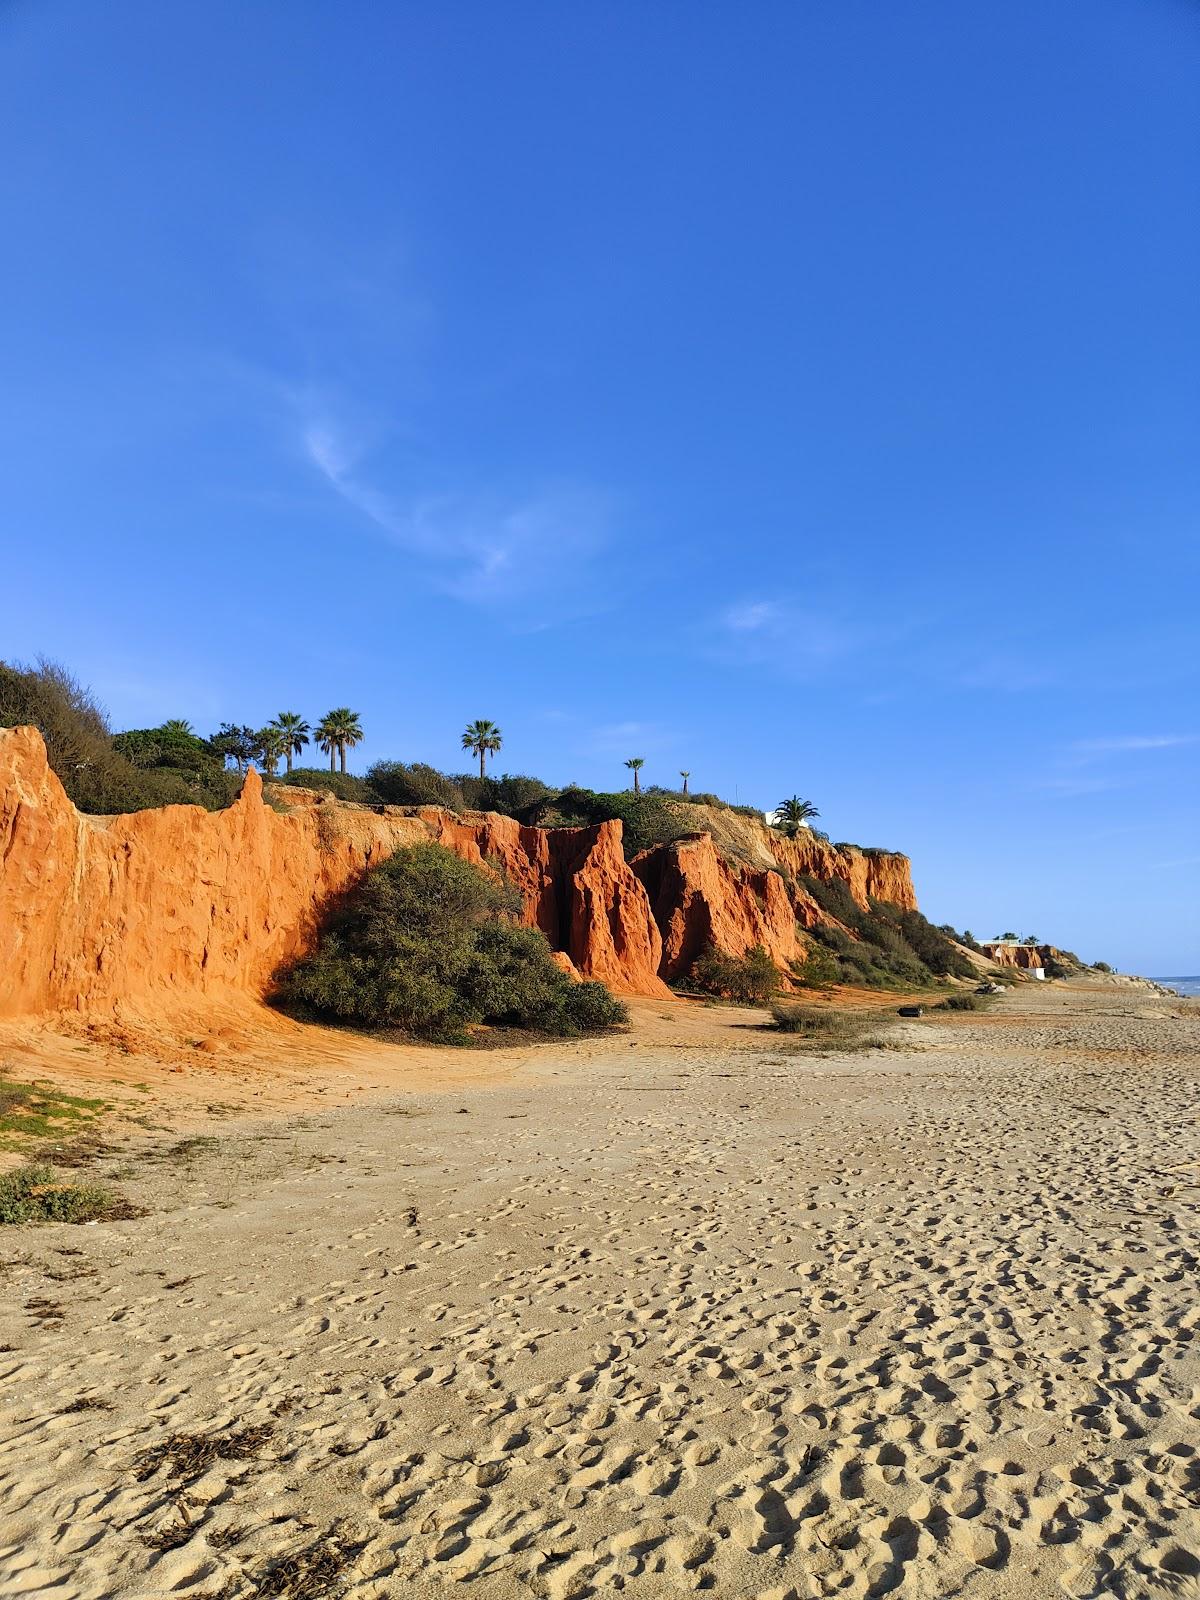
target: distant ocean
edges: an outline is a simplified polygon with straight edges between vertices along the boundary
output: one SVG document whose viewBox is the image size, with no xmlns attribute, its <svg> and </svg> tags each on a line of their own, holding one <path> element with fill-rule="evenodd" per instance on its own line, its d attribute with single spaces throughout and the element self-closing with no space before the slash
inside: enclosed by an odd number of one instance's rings
<svg viewBox="0 0 1200 1600">
<path fill-rule="evenodd" d="M 1200 996 L 1200 976 L 1177 976 L 1173 977 L 1158 977 L 1152 980 L 1185 996 Z"/>
</svg>

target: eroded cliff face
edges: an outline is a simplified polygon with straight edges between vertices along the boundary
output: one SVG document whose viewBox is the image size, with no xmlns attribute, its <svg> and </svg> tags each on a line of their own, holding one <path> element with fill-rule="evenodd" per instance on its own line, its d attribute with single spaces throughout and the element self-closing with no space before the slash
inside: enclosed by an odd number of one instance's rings
<svg viewBox="0 0 1200 1600">
<path fill-rule="evenodd" d="M 0 1017 L 69 1010 L 102 1013 L 122 1004 L 145 1010 L 188 1004 L 224 992 L 262 998 L 280 968 L 312 948 L 322 915 L 332 900 L 401 846 L 432 838 L 470 861 L 499 870 L 521 891 L 524 921 L 543 930 L 561 963 L 622 993 L 661 996 L 709 942 L 733 956 L 762 943 L 782 970 L 805 955 L 798 929 L 829 920 L 796 880 L 799 874 L 844 881 L 862 907 L 870 896 L 915 908 L 907 858 L 828 845 L 806 836 L 790 841 L 745 817 L 696 806 L 696 820 L 710 831 L 644 852 L 630 866 L 623 856 L 621 823 L 547 831 L 491 814 L 345 805 L 307 790 L 275 789 L 286 811 L 267 805 L 258 775 L 249 773 L 238 801 L 221 813 L 179 805 L 108 818 L 78 814 L 50 767 L 36 729 L 0 730 Z"/>
<path fill-rule="evenodd" d="M 644 851 L 631 864 L 645 887 L 663 940 L 661 973 L 668 981 L 685 974 L 708 945 L 738 957 L 760 944 L 782 970 L 805 957 L 805 946 L 797 932 L 797 913 L 783 877 L 776 871 L 731 865 L 718 852 L 709 834 Z M 818 907 L 804 895 L 817 921 L 822 917 Z"/>
<path fill-rule="evenodd" d="M 266 805 L 257 773 L 249 773 L 238 801 L 220 813 L 180 805 L 103 819 L 77 813 L 46 761 L 45 748 L 36 729 L 0 730 L 0 1016 L 68 1009 L 102 1012 L 121 1002 L 151 1007 L 230 990 L 263 996 L 278 968 L 311 949 L 322 911 L 332 899 L 402 845 L 433 838 L 472 862 L 497 864 L 522 892 L 525 922 L 540 927 L 582 976 L 600 978 L 621 993 L 666 994 L 657 972 L 662 945 L 643 887 L 624 862 L 619 823 L 553 834 L 490 814 L 463 818 L 436 809 L 358 808 L 304 796 L 284 814 Z"/>
<path fill-rule="evenodd" d="M 1035 946 L 1007 943 L 995 943 L 982 945 L 984 954 L 994 965 L 1022 970 L 1034 970 L 1045 967 L 1060 954 L 1055 948 L 1047 945 Z"/>
</svg>

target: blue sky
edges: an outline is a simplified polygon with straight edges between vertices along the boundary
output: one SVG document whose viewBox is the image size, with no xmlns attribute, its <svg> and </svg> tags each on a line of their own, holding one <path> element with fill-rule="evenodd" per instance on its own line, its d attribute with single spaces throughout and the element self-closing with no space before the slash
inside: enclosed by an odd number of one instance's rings
<svg viewBox="0 0 1200 1600">
<path fill-rule="evenodd" d="M 1168 0 L 900 3 L 259 4 L 11 1 L 0 10 L 0 94 L 6 109 L 0 363 L 6 657 L 55 656 L 93 685 L 120 727 L 185 715 L 201 728 L 351 703 L 369 731 L 359 765 L 386 754 L 459 770 L 462 724 L 487 715 L 505 730 L 501 769 L 618 788 L 626 755 L 646 757 L 645 775 L 769 806 L 793 791 L 814 798 L 833 837 L 909 850 L 924 910 L 988 936 L 1011 926 L 1143 972 L 1200 972 L 1198 597 L 1200 296 L 1200 9 Z"/>
</svg>

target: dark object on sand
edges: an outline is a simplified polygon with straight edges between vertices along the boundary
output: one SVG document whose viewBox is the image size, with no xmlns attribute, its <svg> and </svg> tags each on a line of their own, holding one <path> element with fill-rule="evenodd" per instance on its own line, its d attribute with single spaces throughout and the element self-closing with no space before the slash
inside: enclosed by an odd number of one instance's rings
<svg viewBox="0 0 1200 1600">
<path fill-rule="evenodd" d="M 922 1017 L 924 1008 L 919 1005 L 914 1006 L 902 1006 L 898 1008 L 898 1015 L 902 1017 L 915 1018 Z"/>
</svg>

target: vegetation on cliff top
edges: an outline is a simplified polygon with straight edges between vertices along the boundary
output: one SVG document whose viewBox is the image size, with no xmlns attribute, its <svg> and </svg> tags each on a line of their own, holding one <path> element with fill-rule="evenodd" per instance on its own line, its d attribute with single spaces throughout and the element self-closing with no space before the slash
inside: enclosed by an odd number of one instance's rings
<svg viewBox="0 0 1200 1600">
<path fill-rule="evenodd" d="M 842 926 L 824 923 L 806 931 L 810 946 L 807 960 L 793 969 L 794 980 L 808 988 L 840 984 L 870 987 L 918 986 L 939 978 L 977 976 L 975 967 L 946 931 L 936 927 L 917 911 L 902 910 L 884 901 L 872 900 L 868 911 L 862 911 L 842 880 L 826 882 L 804 874 L 799 882 L 826 914 Z"/>
<path fill-rule="evenodd" d="M 521 898 L 503 882 L 435 843 L 405 847 L 370 872 L 347 896 L 322 932 L 316 953 L 294 966 L 280 981 L 279 997 L 327 1019 L 373 1028 L 393 1028 L 443 1042 L 466 1043 L 471 1024 L 489 1023 L 515 1026 L 560 1036 L 610 1028 L 626 1020 L 626 1008 L 599 982 L 574 983 L 554 962 L 542 932 L 513 923 Z"/>
</svg>

